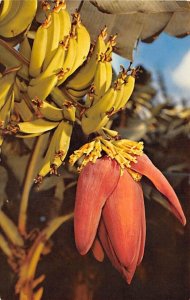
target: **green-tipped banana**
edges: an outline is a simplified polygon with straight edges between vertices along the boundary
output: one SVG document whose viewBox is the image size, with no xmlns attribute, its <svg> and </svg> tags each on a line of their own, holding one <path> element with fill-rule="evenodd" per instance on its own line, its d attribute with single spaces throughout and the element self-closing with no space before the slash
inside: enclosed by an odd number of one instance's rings
<svg viewBox="0 0 190 300">
<path fill-rule="evenodd" d="M 33 44 L 32 48 L 30 64 L 29 68 L 29 72 L 30 76 L 35 77 L 36 77 L 40 74 L 42 70 L 42 66 L 45 58 L 46 53 L 47 41 L 47 29 L 50 25 L 51 19 L 49 18 L 47 18 L 45 22 L 39 27 L 38 27 Z"/>
<path fill-rule="evenodd" d="M 58 122 L 48 121 L 44 119 L 36 119 L 36 120 L 25 122 L 18 123 L 18 127 L 20 132 L 30 134 L 39 134 L 39 135 L 47 131 L 51 130 L 56 127 L 59 123 Z"/>
<path fill-rule="evenodd" d="M 63 118 L 63 110 L 52 105 L 46 101 L 38 101 L 37 99 L 37 104 L 39 113 L 43 116 L 42 117 L 50 121 L 54 121 L 58 122 L 62 120 Z"/>
</svg>

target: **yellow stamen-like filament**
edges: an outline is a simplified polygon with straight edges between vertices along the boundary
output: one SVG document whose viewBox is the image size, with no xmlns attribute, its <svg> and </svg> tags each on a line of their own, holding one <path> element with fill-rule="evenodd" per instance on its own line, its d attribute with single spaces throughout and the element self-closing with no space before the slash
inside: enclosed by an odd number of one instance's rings
<svg viewBox="0 0 190 300">
<path fill-rule="evenodd" d="M 84 145 L 79 149 L 75 151 L 70 157 L 70 164 L 73 165 L 78 161 L 79 165 L 78 169 L 79 173 L 87 164 L 89 162 L 95 163 L 98 158 L 105 154 L 111 158 L 116 160 L 119 165 L 121 169 L 121 176 L 125 167 L 129 173 L 135 181 L 139 181 L 141 179 L 141 175 L 131 169 L 130 164 L 132 162 L 137 162 L 137 156 L 142 155 L 143 153 L 143 142 L 137 142 L 125 139 L 119 140 L 106 140 L 100 136 L 97 137 L 91 142 Z"/>
</svg>

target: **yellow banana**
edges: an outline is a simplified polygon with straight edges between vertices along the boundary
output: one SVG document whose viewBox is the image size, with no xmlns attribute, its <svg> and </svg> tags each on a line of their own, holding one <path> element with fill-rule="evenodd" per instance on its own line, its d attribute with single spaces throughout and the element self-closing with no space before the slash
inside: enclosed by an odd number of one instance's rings
<svg viewBox="0 0 190 300">
<path fill-rule="evenodd" d="M 41 134 L 47 131 L 51 130 L 56 127 L 59 123 L 57 122 L 49 121 L 42 119 L 34 119 L 36 120 L 25 122 L 21 122 L 17 124 L 20 132 L 24 133 L 35 134 L 35 133 L 40 135 Z"/>
<path fill-rule="evenodd" d="M 2 5 L 3 3 L 2 12 L 2 16 L 0 16 L 0 26 L 6 25 L 9 21 L 15 17 L 19 10 L 21 6 L 21 2 L 19 1 L 16 6 L 16 3 L 13 3 L 13 1 L 9 0 L 5 1 L 2 1 L 4 2 L 0 4 Z"/>
<path fill-rule="evenodd" d="M 12 6 L 12 1 L 10 0 L 5 1 L 1 2 L 1 7 L 0 18 L 0 22 L 3 22 L 4 19 L 7 18 L 8 14 L 10 17 L 10 14 Z"/>
<path fill-rule="evenodd" d="M 112 81 L 112 74 L 113 76 L 112 71 L 112 66 L 111 61 L 107 61 L 105 62 L 106 70 L 106 83 L 105 92 L 110 88 Z"/>
<path fill-rule="evenodd" d="M 93 84 L 94 88 L 94 92 L 93 103 L 94 105 L 98 100 L 98 99 L 102 97 L 105 92 L 110 88 L 112 81 L 112 67 L 111 63 L 112 59 L 111 57 L 112 53 L 112 39 L 111 39 L 107 42 L 106 46 L 106 50 L 105 52 L 101 54 L 99 59 L 98 64 L 95 75 Z"/>
<path fill-rule="evenodd" d="M 31 55 L 31 47 L 27 36 L 26 35 L 21 43 L 20 42 L 19 53 L 20 53 L 29 61 L 30 61 Z"/>
<path fill-rule="evenodd" d="M 128 75 L 124 84 L 124 88 L 123 97 L 122 96 L 120 103 L 118 100 L 117 106 L 117 110 L 122 109 L 124 108 L 128 101 L 131 96 L 134 89 L 135 83 L 135 70 L 134 68 L 129 76 Z"/>
<path fill-rule="evenodd" d="M 60 34 L 59 41 L 65 40 L 63 39 L 70 34 L 71 27 L 71 23 L 70 16 L 66 8 L 62 7 L 64 8 L 61 8 L 59 12 L 60 24 L 61 24 L 60 27 Z"/>
<path fill-rule="evenodd" d="M 50 76 L 39 81 L 40 82 L 33 86 L 28 86 L 28 90 L 27 91 L 29 96 L 31 100 L 37 98 L 42 101 L 46 99 L 47 97 L 51 92 L 56 85 L 58 80 L 58 76 L 56 75 L 52 75 Z"/>
<path fill-rule="evenodd" d="M 77 49 L 77 54 L 75 58 L 73 67 L 72 68 L 72 73 L 80 66 L 82 65 L 87 58 L 90 48 L 90 37 L 89 33 L 86 28 L 81 22 L 81 19 L 79 13 L 75 13 L 73 16 L 74 20 L 73 21 L 73 25 L 74 23 L 76 33 Z"/>
<path fill-rule="evenodd" d="M 58 82 L 58 86 L 64 82 L 73 72 L 73 67 L 76 55 L 77 55 L 77 44 L 75 35 L 71 34 L 70 36 L 68 48 L 65 60 L 62 67 L 63 74 Z"/>
<path fill-rule="evenodd" d="M 107 48 L 105 54 L 106 60 L 105 58 L 106 70 L 107 75 L 106 86 L 105 91 L 106 91 L 110 88 L 112 81 L 112 63 L 111 65 L 112 58 L 112 54 L 113 48 L 116 44 L 115 38 L 116 40 L 117 35 L 114 35 L 110 37 L 106 45 Z"/>
<path fill-rule="evenodd" d="M 87 134 L 97 131 L 102 127 L 104 127 L 109 120 L 109 114 L 113 108 L 117 94 L 115 87 L 111 87 L 104 95 L 103 97 L 98 100 L 95 104 L 85 111 L 82 117 L 81 124 L 84 133 Z"/>
<path fill-rule="evenodd" d="M 87 61 L 75 74 L 71 80 L 70 79 L 66 85 L 67 90 L 68 89 L 79 90 L 83 90 L 89 88 L 93 80 L 95 73 L 98 61 L 101 53 L 106 51 L 106 45 L 104 41 L 104 40 L 106 36 L 106 27 L 99 35 L 97 40 L 93 51 L 91 55 L 88 59 Z"/>
<path fill-rule="evenodd" d="M 70 142 L 73 126 L 72 124 L 66 121 L 62 121 L 59 126 L 60 126 L 61 129 L 59 138 L 56 140 L 55 149 L 56 150 L 52 164 L 57 169 L 63 162 L 67 154 L 69 148 Z"/>
<path fill-rule="evenodd" d="M 33 44 L 32 49 L 30 62 L 29 71 L 30 76 L 35 77 L 36 77 L 41 73 L 42 67 L 45 57 L 46 53 L 47 41 L 47 30 L 51 23 L 51 19 L 50 17 L 45 20 L 45 21 L 37 30 Z"/>
<path fill-rule="evenodd" d="M 59 11 L 53 10 L 53 11 L 51 14 L 51 21 L 52 19 L 50 26 L 48 27 L 47 34 L 47 42 L 46 53 L 44 62 L 43 67 L 43 71 L 46 70 L 46 69 L 54 56 L 59 45 L 60 39 L 60 28 L 64 25 L 60 23 L 61 20 L 59 16 Z"/>
<path fill-rule="evenodd" d="M 6 15 L 4 13 L 4 17 L 2 21 L 0 21 L 0 35 L 7 38 L 16 36 L 22 32 L 31 24 L 34 17 L 36 13 L 38 0 L 29 0 L 31 1 L 25 0 L 20 0 L 16 1 L 11 1 L 10 5 L 12 6 Z"/>
<path fill-rule="evenodd" d="M 114 105 L 114 109 L 113 113 L 114 113 L 120 110 L 120 105 L 123 99 L 125 86 L 124 87 L 124 82 L 122 83 L 121 81 L 121 83 L 117 88 L 117 94 Z"/>
<path fill-rule="evenodd" d="M 101 61 L 101 59 L 98 63 L 95 74 L 93 83 L 95 92 L 94 93 L 93 105 L 104 95 L 106 88 L 107 77 L 107 73 L 105 61 Z"/>
<path fill-rule="evenodd" d="M 42 116 L 44 118 L 50 121 L 61 121 L 63 118 L 63 110 L 52 105 L 46 101 L 41 101 L 37 99 L 34 99 L 34 102 L 37 106 L 38 107 L 37 110 Z"/>
</svg>

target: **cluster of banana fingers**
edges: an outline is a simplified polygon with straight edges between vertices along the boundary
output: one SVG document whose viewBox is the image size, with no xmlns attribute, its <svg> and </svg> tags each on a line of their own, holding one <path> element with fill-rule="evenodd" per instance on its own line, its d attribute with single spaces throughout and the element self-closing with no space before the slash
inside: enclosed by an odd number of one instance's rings
<svg viewBox="0 0 190 300">
<path fill-rule="evenodd" d="M 31 0 L 30 3 L 33 14 L 26 14 L 27 23 L 30 27 L 22 27 L 13 34 L 16 38 L 24 32 L 17 48 L 11 47 L 7 40 L 8 35 L 6 41 L 0 38 L 0 62 L 4 68 L 1 73 L 0 84 L 0 143 L 2 144 L 5 134 L 14 134 L 20 138 L 31 138 L 51 131 L 48 147 L 37 177 L 38 182 L 48 173 L 57 173 L 57 168 L 61 165 L 67 154 L 70 144 L 73 127 L 75 120 L 79 123 L 84 133 L 88 135 L 101 130 L 106 125 L 113 114 L 124 108 L 133 91 L 135 82 L 135 70 L 122 68 L 116 80 L 113 82 L 112 69 L 112 54 L 116 41 L 116 36 L 107 37 L 107 28 L 103 28 L 93 45 L 88 31 L 82 23 L 79 12 L 75 12 L 71 18 L 67 10 L 65 1 L 44 1 L 38 2 L 38 9 L 43 17 L 38 21 L 37 17 L 33 20 L 37 6 L 36 0 Z M 14 1 L 5 0 L 1 6 L 0 22 L 13 15 Z M 13 18 L 9 25 L 11 29 L 18 20 Z M 19 12 L 23 14 L 22 8 Z M 24 3 L 27 1 L 19 1 Z"/>
</svg>

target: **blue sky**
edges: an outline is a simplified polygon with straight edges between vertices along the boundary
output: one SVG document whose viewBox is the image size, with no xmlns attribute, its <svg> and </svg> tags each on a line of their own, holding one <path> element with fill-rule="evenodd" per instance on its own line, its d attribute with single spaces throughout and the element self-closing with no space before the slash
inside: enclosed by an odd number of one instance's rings
<svg viewBox="0 0 190 300">
<path fill-rule="evenodd" d="M 134 53 L 134 65 L 141 64 L 149 70 L 152 71 L 153 77 L 156 84 L 157 70 L 163 74 L 168 92 L 172 97 L 174 101 L 178 101 L 179 98 L 185 97 L 190 102 L 190 36 L 181 39 L 169 36 L 163 32 L 153 43 L 147 44 L 140 42 L 137 49 Z M 117 72 L 119 69 L 119 65 L 122 64 L 128 67 L 129 61 L 124 59 L 117 56 L 114 60 L 114 65 L 118 64 L 117 65 Z"/>
</svg>

